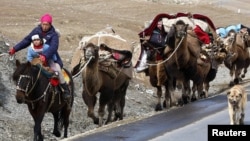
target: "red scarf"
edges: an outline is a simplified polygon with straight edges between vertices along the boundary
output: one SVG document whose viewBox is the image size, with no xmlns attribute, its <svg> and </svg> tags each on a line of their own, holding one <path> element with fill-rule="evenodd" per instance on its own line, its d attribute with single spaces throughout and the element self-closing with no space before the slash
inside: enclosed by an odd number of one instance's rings
<svg viewBox="0 0 250 141">
<path fill-rule="evenodd" d="M 34 44 L 34 49 L 39 49 L 43 48 L 43 45 L 35 46 Z"/>
</svg>

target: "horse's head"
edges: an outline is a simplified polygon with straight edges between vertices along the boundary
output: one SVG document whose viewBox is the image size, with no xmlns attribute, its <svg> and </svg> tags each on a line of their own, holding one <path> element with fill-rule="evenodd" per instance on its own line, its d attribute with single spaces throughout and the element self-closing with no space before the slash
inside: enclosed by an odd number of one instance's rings
<svg viewBox="0 0 250 141">
<path fill-rule="evenodd" d="M 16 70 L 14 72 L 12 77 L 14 81 L 16 84 L 16 99 L 18 103 L 24 103 L 25 101 L 25 97 L 29 95 L 29 92 L 33 84 L 33 77 L 35 74 L 34 72 L 33 74 L 31 70 L 32 66 L 30 62 L 22 63 L 21 64 L 19 60 L 16 60 Z"/>
<path fill-rule="evenodd" d="M 93 43 L 90 43 L 86 44 L 83 48 L 83 49 L 85 61 L 88 61 L 90 59 L 98 60 L 99 56 L 99 47 L 93 44 Z"/>
<path fill-rule="evenodd" d="M 176 39 L 177 38 L 182 38 L 187 35 L 187 30 L 189 25 L 184 23 L 184 21 L 182 20 L 178 20 L 175 25 L 174 23 L 173 25 L 175 32 Z"/>
</svg>

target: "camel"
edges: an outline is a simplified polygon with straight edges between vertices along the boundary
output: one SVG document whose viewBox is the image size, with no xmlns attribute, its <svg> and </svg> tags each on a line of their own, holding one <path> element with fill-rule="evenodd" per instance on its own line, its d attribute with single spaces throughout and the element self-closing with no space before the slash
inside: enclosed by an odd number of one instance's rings
<svg viewBox="0 0 250 141">
<path fill-rule="evenodd" d="M 197 38 L 189 35 L 188 33 L 187 35 L 188 24 L 186 24 L 181 20 L 179 20 L 172 26 L 168 35 L 169 44 L 167 45 L 174 51 L 170 52 L 166 52 L 167 47 L 164 51 L 164 58 L 168 58 L 169 60 L 164 63 L 166 69 L 167 77 L 167 93 L 173 94 L 175 89 L 174 85 L 173 85 L 175 81 L 180 82 L 182 82 L 178 84 L 181 84 L 182 88 L 182 97 L 183 98 L 178 101 L 185 104 L 190 102 L 190 95 L 191 91 L 190 84 L 190 80 L 196 81 L 196 77 L 198 77 L 194 75 L 197 74 L 197 59 L 199 55 L 200 51 L 200 44 Z M 196 40 L 196 42 L 193 41 Z M 167 104 L 169 103 L 168 101 Z"/>
<path fill-rule="evenodd" d="M 168 87 L 167 91 L 172 94 L 174 90 L 173 83 L 174 81 L 181 82 L 182 90 L 182 100 L 181 100 L 184 104 L 200 99 L 204 95 L 205 98 L 208 97 L 209 82 L 215 78 L 218 66 L 222 61 L 224 59 L 219 56 L 223 53 L 218 51 L 213 54 L 213 59 L 207 52 L 203 52 L 201 49 L 202 44 L 192 30 L 188 30 L 188 25 L 181 21 L 177 21 L 172 28 L 172 33 L 169 31 L 168 38 L 170 41 L 169 45 L 174 51 L 172 52 L 173 56 L 165 63 L 165 67 L 167 72 L 167 76 Z M 193 92 L 191 96 L 191 90 L 190 86 L 191 80 L 193 83 Z M 169 53 L 164 52 L 165 57 L 170 57 Z M 198 95 L 195 94 L 195 91 L 197 91 Z M 205 55 L 205 59 L 203 58 Z"/>
<path fill-rule="evenodd" d="M 229 69 L 230 73 L 230 75 L 232 78 L 232 79 L 229 84 L 229 86 L 232 86 L 236 84 L 239 84 L 242 79 L 243 77 L 244 79 L 246 72 L 247 74 L 247 68 L 249 67 L 250 63 L 250 57 L 249 53 L 248 48 L 244 46 L 240 46 L 236 40 L 239 36 L 243 39 L 240 40 L 246 42 L 248 41 L 244 41 L 243 36 L 239 35 L 242 33 L 236 33 L 236 32 L 232 30 L 233 31 L 229 31 L 228 35 L 224 41 L 224 46 L 227 51 L 229 55 L 227 57 L 224 61 L 225 66 Z M 248 43 L 245 43 L 241 45 L 245 45 Z M 243 70 L 243 74 L 241 76 L 241 74 Z"/>
<path fill-rule="evenodd" d="M 117 73 L 113 76 L 102 70 L 99 61 L 99 46 L 98 46 L 91 42 L 88 42 L 83 48 L 84 58 L 87 63 L 85 68 L 82 73 L 82 79 L 83 87 L 82 96 L 85 103 L 88 107 L 88 117 L 92 118 L 94 123 L 99 125 L 100 128 L 104 123 L 105 107 L 108 106 L 108 118 L 105 123 L 106 124 L 110 122 L 111 120 L 112 111 L 115 111 L 115 120 L 119 119 L 117 118 L 123 119 L 123 110 L 125 103 L 125 98 L 126 92 L 129 82 L 131 78 L 122 72 Z M 98 114 L 99 118 L 95 116 L 94 110 L 97 99 L 98 92 L 100 93 L 99 100 L 99 105 Z"/>
</svg>

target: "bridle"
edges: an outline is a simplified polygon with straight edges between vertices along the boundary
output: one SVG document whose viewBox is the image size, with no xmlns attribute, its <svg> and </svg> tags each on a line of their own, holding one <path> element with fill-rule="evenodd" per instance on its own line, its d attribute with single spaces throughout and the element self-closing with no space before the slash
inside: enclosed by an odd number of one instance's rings
<svg viewBox="0 0 250 141">
<path fill-rule="evenodd" d="M 20 76 L 17 82 L 16 89 L 17 90 L 21 91 L 21 92 L 25 93 L 25 96 L 28 97 L 31 92 L 32 92 L 36 85 L 41 74 L 42 67 L 39 67 L 39 71 L 36 78 L 35 82 L 34 83 L 33 77 L 32 77 L 29 75 L 20 75 Z M 29 100 L 25 99 L 26 103 L 27 102 L 33 103 L 38 101 L 44 97 L 45 96 L 48 89 L 50 85 L 50 84 L 49 82 L 48 86 L 44 92 L 43 95 L 42 95 L 36 99 L 32 100 Z M 25 88 L 22 88 L 21 85 L 21 81 L 24 79 L 29 79 L 29 80 Z"/>
</svg>

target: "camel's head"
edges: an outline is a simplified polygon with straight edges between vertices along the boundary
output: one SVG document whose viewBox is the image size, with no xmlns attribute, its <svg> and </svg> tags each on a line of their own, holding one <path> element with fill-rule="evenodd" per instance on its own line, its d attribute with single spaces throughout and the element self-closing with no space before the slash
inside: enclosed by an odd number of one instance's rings
<svg viewBox="0 0 250 141">
<path fill-rule="evenodd" d="M 183 20 L 179 20 L 176 22 L 177 23 L 173 25 L 176 33 L 176 37 L 179 38 L 181 38 L 187 35 L 187 30 L 189 25 L 184 23 L 184 21 Z"/>
<path fill-rule="evenodd" d="M 84 53 L 85 61 L 88 61 L 90 59 L 98 59 L 99 53 L 99 47 L 93 44 L 93 43 L 90 43 L 86 44 L 83 48 Z"/>
</svg>

